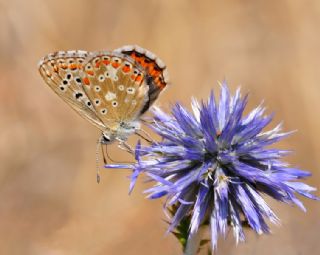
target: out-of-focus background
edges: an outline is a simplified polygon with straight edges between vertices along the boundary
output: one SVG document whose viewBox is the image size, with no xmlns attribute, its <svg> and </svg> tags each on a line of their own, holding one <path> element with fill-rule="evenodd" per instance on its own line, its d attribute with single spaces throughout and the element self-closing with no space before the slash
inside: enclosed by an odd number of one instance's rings
<svg viewBox="0 0 320 255">
<path fill-rule="evenodd" d="M 206 98 L 212 88 L 218 89 L 217 80 L 227 79 L 233 91 L 240 84 L 244 92 L 250 92 L 249 109 L 264 100 L 269 112 L 276 112 L 275 123 L 284 120 L 285 130 L 299 130 L 279 146 L 296 151 L 288 159 L 292 164 L 312 172 L 314 176 L 308 180 L 308 184 L 320 187 L 320 2 L 316 0 L 256 1 L 196 1 L 176 0 L 106 1 L 100 0 L 84 1 L 0 0 L 0 9 L 0 219 L 0 254 L 17 255 L 86 255 L 119 254 L 138 255 L 180 254 L 180 247 L 171 235 L 165 235 L 166 227 L 161 201 L 147 201 L 141 191 L 147 186 L 141 180 L 132 195 L 128 197 L 129 172 L 124 170 L 103 172 L 101 185 L 97 185 L 95 179 L 95 147 L 99 132 L 74 112 L 45 85 L 37 70 L 37 61 L 46 54 L 57 50 L 78 49 L 90 50 L 113 49 L 126 44 L 138 44 L 156 53 L 167 64 L 172 84 L 157 102 L 165 108 L 177 100 L 189 105 L 190 97 Z M 320 253 L 320 205 L 315 202 L 303 200 L 308 210 L 307 215 L 297 209 L 271 202 L 273 207 L 282 220 L 282 227 L 272 227 L 273 235 L 259 237 L 249 232 L 247 242 L 236 247 L 231 232 L 228 239 L 219 243 L 217 254 L 265 254 L 300 255 Z M 114 146 L 110 153 L 120 161 L 133 160 Z"/>
</svg>

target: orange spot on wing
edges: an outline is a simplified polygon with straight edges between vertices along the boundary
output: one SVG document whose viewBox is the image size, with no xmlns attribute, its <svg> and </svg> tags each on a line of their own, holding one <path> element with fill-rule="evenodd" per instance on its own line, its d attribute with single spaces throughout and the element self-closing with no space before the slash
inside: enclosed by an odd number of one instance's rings
<svg viewBox="0 0 320 255">
<path fill-rule="evenodd" d="M 120 64 L 116 62 L 112 62 L 112 66 L 115 68 L 117 68 L 121 65 Z"/>
<path fill-rule="evenodd" d="M 53 68 L 54 72 L 58 72 L 59 69 L 58 66 L 54 65 Z"/>
<path fill-rule="evenodd" d="M 67 65 L 64 63 L 63 63 L 59 66 L 63 69 L 67 69 Z"/>
<path fill-rule="evenodd" d="M 99 68 L 101 64 L 101 61 L 97 61 L 95 65 L 96 68 Z"/>
<path fill-rule="evenodd" d="M 141 61 L 141 57 L 139 57 L 135 56 L 134 58 L 136 62 L 138 62 L 140 65 Z"/>
<path fill-rule="evenodd" d="M 140 74 L 139 73 L 135 79 L 135 81 L 140 82 L 142 79 L 142 75 Z"/>
<path fill-rule="evenodd" d="M 130 56 L 134 59 L 135 59 L 136 55 L 135 57 L 135 52 L 132 52 Z"/>
<path fill-rule="evenodd" d="M 153 82 L 157 87 L 160 91 L 161 90 L 165 88 L 167 84 L 164 80 L 163 73 L 163 69 L 165 68 L 161 68 L 156 64 L 155 60 L 148 57 L 144 54 L 137 53 L 133 51 L 134 52 L 131 52 L 129 56 L 137 63 L 142 67 L 145 69 L 144 75 L 146 73 L 150 76 L 152 77 Z M 138 82 L 142 80 L 144 76 L 135 76 L 134 74 L 130 77 L 134 80 Z"/>
<path fill-rule="evenodd" d="M 158 86 L 161 90 L 165 88 L 166 87 L 166 83 L 162 83 L 162 82 L 159 84 L 157 84 Z"/>
<path fill-rule="evenodd" d="M 110 61 L 108 60 L 103 60 L 102 63 L 106 64 L 104 65 L 109 65 L 110 63 Z"/>
<path fill-rule="evenodd" d="M 155 64 L 152 63 L 148 64 L 147 69 L 147 70 L 150 75 L 153 75 L 151 74 L 155 71 L 154 66 L 154 65 Z"/>
<path fill-rule="evenodd" d="M 154 81 L 157 87 L 162 90 L 163 89 L 165 88 L 166 84 L 162 79 L 161 77 L 161 80 L 159 76 L 157 77 L 155 77 Z"/>
<path fill-rule="evenodd" d="M 91 70 L 85 72 L 87 73 L 87 74 L 91 76 L 95 75 L 94 74 L 94 71 L 89 71 Z"/>
<path fill-rule="evenodd" d="M 129 66 L 125 66 L 122 68 L 123 72 L 127 73 L 130 72 L 131 68 Z"/>
<path fill-rule="evenodd" d="M 148 73 L 154 77 L 158 77 L 161 73 L 161 72 L 155 69 L 153 69 L 152 72 L 150 72 Z"/>
<path fill-rule="evenodd" d="M 84 77 L 86 78 L 83 78 L 83 81 L 85 85 L 90 85 L 90 79 L 89 81 L 88 77 Z"/>
<path fill-rule="evenodd" d="M 76 70 L 77 69 L 77 65 L 74 63 L 72 64 L 70 64 L 69 67 L 71 70 Z"/>
</svg>

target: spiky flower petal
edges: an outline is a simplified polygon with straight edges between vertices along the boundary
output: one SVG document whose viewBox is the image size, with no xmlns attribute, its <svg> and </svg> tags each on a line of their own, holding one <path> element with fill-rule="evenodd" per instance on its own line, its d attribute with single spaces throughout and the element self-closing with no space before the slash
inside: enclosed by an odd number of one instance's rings
<svg viewBox="0 0 320 255">
<path fill-rule="evenodd" d="M 145 147 L 139 144 L 136 148 L 136 155 L 137 163 L 133 166 L 132 187 L 139 173 L 146 173 L 157 184 L 145 191 L 150 199 L 154 199 L 167 196 L 166 207 L 172 206 L 176 208 L 171 219 L 169 231 L 173 231 L 187 216 L 191 218 L 189 235 L 195 234 L 203 223 L 210 222 L 212 247 L 216 248 L 218 235 L 226 236 L 228 228 L 232 228 L 236 241 L 243 241 L 245 237 L 243 230 L 244 222 L 258 233 L 269 233 L 269 228 L 265 219 L 277 224 L 279 220 L 261 195 L 266 194 L 279 201 L 296 205 L 305 210 L 301 201 L 296 197 L 296 193 L 312 199 L 318 198 L 309 193 L 316 189 L 298 181 L 311 173 L 290 167 L 282 159 L 289 151 L 271 148 L 271 145 L 286 137 L 291 133 L 281 133 L 281 124 L 268 131 L 263 130 L 272 120 L 273 115 L 264 115 L 265 108 L 260 105 L 245 116 L 244 112 L 247 102 L 247 96 L 241 98 L 240 89 L 236 91 L 235 95 L 231 96 L 227 84 L 222 84 L 219 102 L 216 102 L 213 91 L 207 102 L 199 102 L 194 99 L 192 103 L 193 112 L 190 112 L 180 104 L 176 104 L 172 109 L 172 114 L 168 115 L 158 108 L 154 108 L 154 123 L 151 127 L 163 140 Z"/>
</svg>

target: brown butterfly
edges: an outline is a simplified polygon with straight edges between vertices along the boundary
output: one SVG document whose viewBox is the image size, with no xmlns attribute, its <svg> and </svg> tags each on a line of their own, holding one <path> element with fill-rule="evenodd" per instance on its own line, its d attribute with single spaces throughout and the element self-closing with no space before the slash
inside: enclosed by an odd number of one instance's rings
<svg viewBox="0 0 320 255">
<path fill-rule="evenodd" d="M 168 76 L 165 64 L 154 54 L 138 46 L 128 45 L 112 51 L 87 52 L 78 50 L 74 51 L 59 51 L 46 56 L 39 62 L 39 70 L 41 75 L 47 84 L 66 102 L 79 114 L 101 130 L 102 134 L 99 140 L 100 144 L 109 144 L 117 140 L 124 145 L 128 137 L 140 129 L 140 118 L 149 108 L 168 84 Z"/>
</svg>

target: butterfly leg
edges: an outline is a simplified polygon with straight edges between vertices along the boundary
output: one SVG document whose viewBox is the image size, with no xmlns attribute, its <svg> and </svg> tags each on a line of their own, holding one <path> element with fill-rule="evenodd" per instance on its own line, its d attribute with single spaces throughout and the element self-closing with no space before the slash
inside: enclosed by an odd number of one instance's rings
<svg viewBox="0 0 320 255">
<path fill-rule="evenodd" d="M 157 125 L 158 127 L 158 122 L 156 120 L 152 120 L 148 121 L 147 119 L 141 119 L 141 123 L 142 122 L 147 125 Z M 147 135 L 150 140 L 154 143 L 158 144 L 149 134 L 149 133 L 142 129 L 138 129 L 140 130 L 146 135 Z M 163 141 L 163 138 L 162 139 Z"/>
<path fill-rule="evenodd" d="M 106 149 L 104 152 L 103 145 L 105 144 L 101 144 L 101 152 L 103 157 L 103 161 L 106 166 L 107 162 L 105 155 L 107 155 L 108 159 L 110 159 L 108 155 L 107 149 L 107 145 L 106 144 Z"/>
<path fill-rule="evenodd" d="M 129 153 L 134 154 L 134 149 L 128 144 L 124 141 L 119 139 L 119 141 L 118 139 L 119 143 L 118 147 L 123 150 L 127 151 Z"/>
<path fill-rule="evenodd" d="M 135 134 L 147 142 L 151 144 L 156 142 L 151 138 L 150 140 L 148 136 L 148 138 L 144 136 L 144 135 L 139 133 L 137 129 L 135 132 Z M 139 129 L 140 132 L 142 129 Z"/>
</svg>

